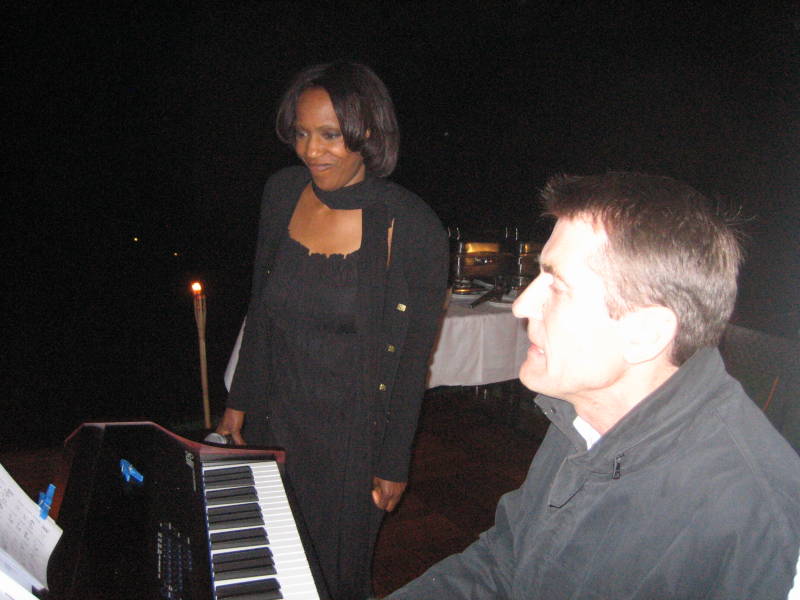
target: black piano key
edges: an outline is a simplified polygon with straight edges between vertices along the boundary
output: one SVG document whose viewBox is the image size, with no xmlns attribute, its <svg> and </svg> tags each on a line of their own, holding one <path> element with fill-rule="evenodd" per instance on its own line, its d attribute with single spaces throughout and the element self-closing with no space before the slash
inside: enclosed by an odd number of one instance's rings
<svg viewBox="0 0 800 600">
<path fill-rule="evenodd" d="M 216 489 L 224 487 L 245 486 L 254 484 L 252 470 L 246 466 L 241 467 L 233 467 L 221 469 L 208 470 L 204 472 L 204 484 L 206 490 Z"/>
<path fill-rule="evenodd" d="M 206 505 L 211 506 L 235 502 L 250 502 L 258 500 L 257 490 L 250 485 L 245 487 L 239 487 L 213 490 L 206 493 Z"/>
<path fill-rule="evenodd" d="M 234 519 L 213 523 L 209 523 L 209 529 L 213 531 L 221 529 L 229 529 L 239 527 L 250 527 L 259 525 L 263 525 L 263 518 L 256 515 L 248 516 L 244 515 Z"/>
<path fill-rule="evenodd" d="M 281 600 L 283 596 L 280 591 L 280 585 L 276 579 L 272 578 L 266 580 L 226 585 L 220 586 L 216 588 L 216 595 L 218 600 L 224 600 L 228 599 L 239 600 Z"/>
<path fill-rule="evenodd" d="M 233 551 L 215 554 L 213 557 L 213 563 L 215 566 L 233 562 L 244 559 L 261 558 L 272 559 L 272 551 L 268 548 L 255 548 L 245 550 Z"/>
<path fill-rule="evenodd" d="M 231 528 L 252 526 L 257 525 L 264 525 L 261 509 L 257 503 L 249 503 L 230 506 L 209 508 L 207 514 L 209 529 Z"/>
<path fill-rule="evenodd" d="M 260 525 L 264 525 L 263 519 L 260 514 L 250 513 L 235 516 L 213 522 L 209 522 L 209 531 L 216 531 L 222 529 L 230 529 L 259 526 Z"/>
<path fill-rule="evenodd" d="M 240 477 L 210 481 L 206 481 L 204 485 L 206 490 L 214 490 L 224 488 L 253 485 L 254 483 L 252 476 L 240 476 Z"/>
<path fill-rule="evenodd" d="M 231 475 L 252 474 L 252 468 L 246 465 L 230 467 L 204 470 L 204 473 L 207 478 L 223 478 Z"/>
<path fill-rule="evenodd" d="M 249 502 L 251 503 L 238 504 L 227 506 L 209 508 L 207 512 L 209 519 L 219 517 L 223 517 L 226 515 L 234 515 L 258 511 L 260 514 L 260 507 L 258 503 L 254 502 Z"/>
<path fill-rule="evenodd" d="M 212 533 L 210 536 L 211 546 L 212 550 L 217 550 L 237 547 L 263 545 L 269 544 L 269 540 L 265 529 L 260 527 L 256 527 L 233 531 Z"/>
<path fill-rule="evenodd" d="M 276 573 L 271 551 L 265 548 L 230 552 L 214 555 L 212 564 L 215 580 L 223 580 L 248 577 L 255 577 L 272 575 Z"/>
</svg>

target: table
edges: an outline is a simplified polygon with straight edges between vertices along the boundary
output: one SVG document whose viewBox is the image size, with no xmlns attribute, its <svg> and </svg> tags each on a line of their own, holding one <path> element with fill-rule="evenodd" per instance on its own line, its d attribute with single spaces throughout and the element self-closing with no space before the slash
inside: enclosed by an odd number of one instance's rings
<svg viewBox="0 0 800 600">
<path fill-rule="evenodd" d="M 530 345 L 526 330 L 527 321 L 513 316 L 510 303 L 484 303 L 474 308 L 468 307 L 472 299 L 453 295 L 450 300 L 433 356 L 427 384 L 429 388 L 440 386 L 480 386 L 518 378 L 519 367 L 524 360 Z"/>
<path fill-rule="evenodd" d="M 526 330 L 527 321 L 518 319 L 513 316 L 510 303 L 484 303 L 473 309 L 468 306 L 474 297 L 451 296 L 440 334 L 436 343 L 428 378 L 427 387 L 448 386 L 480 386 L 518 378 L 519 367 L 524 360 L 529 346 Z M 244 322 L 227 365 L 224 379 L 228 390 L 237 364 Z"/>
</svg>

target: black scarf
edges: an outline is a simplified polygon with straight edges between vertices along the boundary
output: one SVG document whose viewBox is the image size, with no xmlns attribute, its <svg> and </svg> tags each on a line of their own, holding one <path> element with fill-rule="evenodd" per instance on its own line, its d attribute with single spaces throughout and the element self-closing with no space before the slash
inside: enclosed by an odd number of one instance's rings
<svg viewBox="0 0 800 600">
<path fill-rule="evenodd" d="M 322 190 L 313 181 L 311 182 L 313 191 L 319 200 L 329 208 L 336 210 L 345 210 L 362 209 L 376 202 L 379 198 L 377 191 L 379 182 L 378 178 L 367 175 L 363 181 L 331 191 Z"/>
</svg>

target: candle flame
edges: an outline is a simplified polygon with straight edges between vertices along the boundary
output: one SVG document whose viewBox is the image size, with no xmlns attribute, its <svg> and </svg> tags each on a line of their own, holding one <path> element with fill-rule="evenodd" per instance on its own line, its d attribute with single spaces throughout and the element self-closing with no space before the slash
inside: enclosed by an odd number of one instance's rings
<svg viewBox="0 0 800 600">
<path fill-rule="evenodd" d="M 200 282 L 196 281 L 191 284 L 191 288 L 192 292 L 196 295 L 199 295 L 202 291 L 202 285 Z"/>
</svg>

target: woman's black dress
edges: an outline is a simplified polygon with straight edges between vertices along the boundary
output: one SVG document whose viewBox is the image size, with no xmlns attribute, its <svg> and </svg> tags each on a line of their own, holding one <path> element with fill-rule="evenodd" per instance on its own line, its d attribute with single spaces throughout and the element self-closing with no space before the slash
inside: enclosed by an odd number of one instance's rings
<svg viewBox="0 0 800 600">
<path fill-rule="evenodd" d="M 369 408 L 359 394 L 360 343 L 356 328 L 356 295 L 358 279 L 357 251 L 347 256 L 312 254 L 304 246 L 287 235 L 282 242 L 263 297 L 271 325 L 269 414 L 285 419 L 285 439 L 273 439 L 274 443 L 285 448 L 287 453 L 286 471 L 293 487 L 331 595 L 336 600 L 368 597 L 370 588 L 370 565 L 373 546 L 382 513 L 371 500 L 373 470 L 369 447 Z"/>
</svg>

